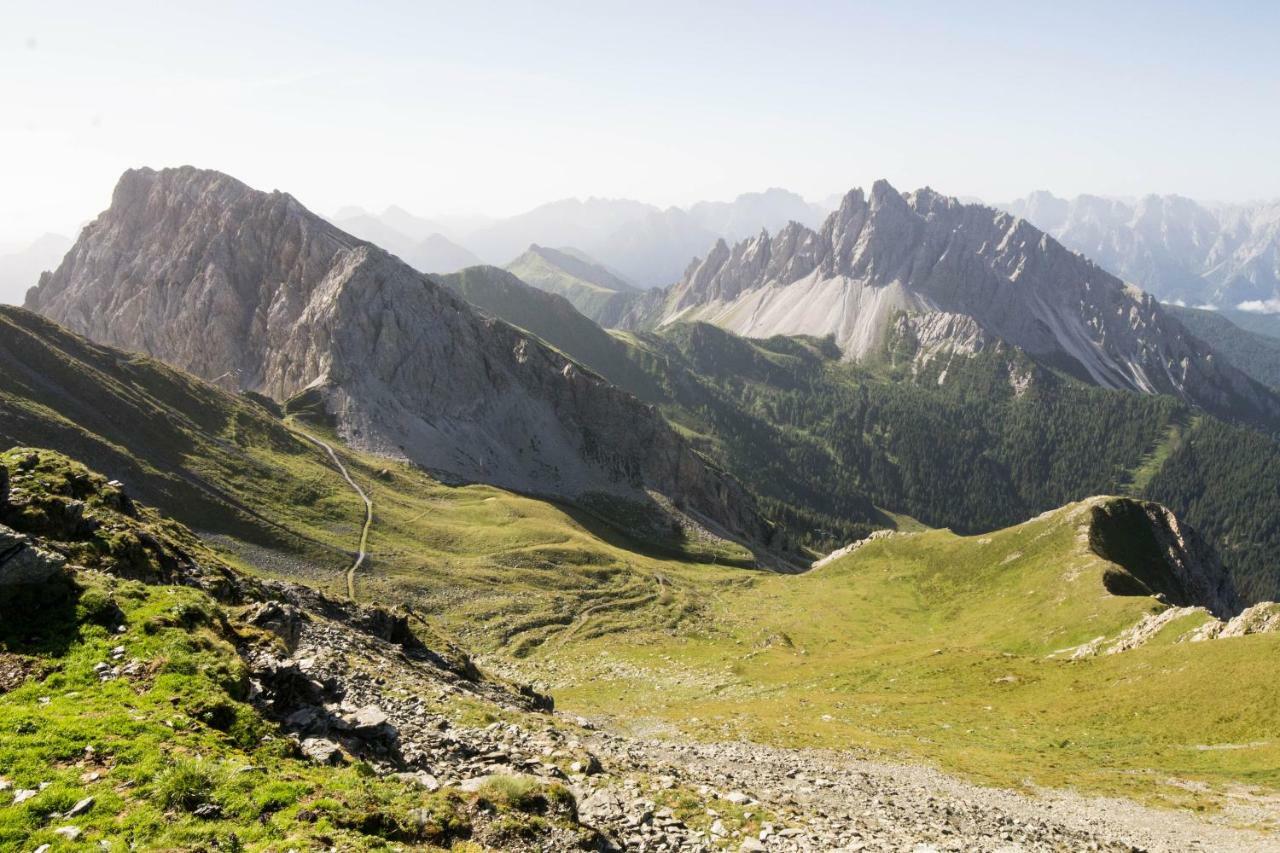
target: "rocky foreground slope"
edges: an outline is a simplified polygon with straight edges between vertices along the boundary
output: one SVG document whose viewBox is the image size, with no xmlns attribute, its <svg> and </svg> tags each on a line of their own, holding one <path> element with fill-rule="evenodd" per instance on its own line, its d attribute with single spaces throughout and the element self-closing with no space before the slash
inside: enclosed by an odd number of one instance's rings
<svg viewBox="0 0 1280 853">
<path fill-rule="evenodd" d="M 186 168 L 128 171 L 116 187 L 111 207 L 87 227 L 60 267 L 28 294 L 27 306 L 99 342 L 149 354 L 208 380 L 285 400 L 302 394 L 328 414 L 343 438 L 356 447 L 411 461 L 460 478 L 569 499 L 610 511 L 622 503 L 642 507 L 638 528 L 669 531 L 672 514 L 680 525 L 758 544 L 768 543 L 774 533 L 735 480 L 707 464 L 652 410 L 523 332 L 474 313 L 464 301 L 375 246 L 360 241 L 319 218 L 286 193 L 261 193 L 221 173 Z"/>
<path fill-rule="evenodd" d="M 693 263 L 678 284 L 637 301 L 619 325 L 636 329 L 694 320 L 711 322 L 745 336 L 798 335 L 831 336 L 849 360 L 862 360 L 882 352 L 889 330 L 903 313 L 926 353 L 948 347 L 971 350 L 983 346 L 976 330 L 1019 347 L 1036 359 L 1103 387 L 1172 394 L 1212 410 L 1264 421 L 1280 416 L 1280 398 L 1226 363 L 1162 310 L 1154 298 L 1126 285 L 1085 258 L 1071 252 L 1026 221 L 981 205 L 965 204 L 927 189 L 903 195 L 881 180 L 867 194 L 853 189 L 817 232 L 794 222 L 773 235 L 765 233 L 731 246 L 720 240 L 707 256 Z"/>
</svg>

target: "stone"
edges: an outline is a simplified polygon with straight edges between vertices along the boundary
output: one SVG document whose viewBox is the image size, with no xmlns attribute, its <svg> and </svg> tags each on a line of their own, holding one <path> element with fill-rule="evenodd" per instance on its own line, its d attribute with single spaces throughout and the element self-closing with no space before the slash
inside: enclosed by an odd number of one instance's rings
<svg viewBox="0 0 1280 853">
<path fill-rule="evenodd" d="M 419 771 L 415 772 L 404 772 L 395 774 L 401 780 L 415 784 L 429 792 L 433 792 L 440 789 L 441 785 L 438 779 L 431 774 L 424 771 Z"/>
<path fill-rule="evenodd" d="M 738 791 L 734 791 L 725 795 L 724 799 L 732 804 L 741 806 L 755 802 L 750 796 Z"/>
<path fill-rule="evenodd" d="M 301 750 L 305 756 L 316 763 L 328 765 L 337 765 L 343 763 L 344 759 L 342 751 L 338 745 L 332 741 L 324 738 L 304 738 L 300 745 Z"/>
<path fill-rule="evenodd" d="M 269 631 L 279 637 L 291 652 L 296 649 L 302 626 L 303 615 L 299 609 L 290 605 L 274 601 L 267 601 L 255 605 L 246 618 L 251 624 Z"/>
<path fill-rule="evenodd" d="M 381 733 L 389 724 L 387 714 L 378 707 L 373 705 L 369 705 L 361 708 L 343 718 L 345 723 L 358 734 L 367 736 Z"/>
<path fill-rule="evenodd" d="M 69 825 L 58 828 L 52 831 L 57 835 L 69 841 L 75 842 L 83 835 L 83 831 L 78 827 Z"/>
<path fill-rule="evenodd" d="M 36 790 L 28 789 L 19 789 L 15 791 L 13 802 L 14 805 L 18 805 L 27 801 L 36 796 L 38 792 Z"/>
<path fill-rule="evenodd" d="M 28 537 L 0 523 L 0 587 L 7 586 L 44 583 L 61 570 L 66 562 L 64 557 L 40 547 Z"/>
<path fill-rule="evenodd" d="M 95 801 L 95 797 L 89 796 L 78 801 L 65 815 L 67 817 L 74 817 L 85 813 L 91 809 Z"/>
</svg>

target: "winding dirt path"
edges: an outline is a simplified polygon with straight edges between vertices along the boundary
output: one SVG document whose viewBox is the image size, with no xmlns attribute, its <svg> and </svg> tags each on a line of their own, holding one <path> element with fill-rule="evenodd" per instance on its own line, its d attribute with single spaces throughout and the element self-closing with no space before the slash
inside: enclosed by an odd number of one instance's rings
<svg viewBox="0 0 1280 853">
<path fill-rule="evenodd" d="M 354 480 L 333 449 L 331 445 L 305 432 L 294 430 L 297 435 L 325 450 L 340 473 L 365 504 L 365 518 L 360 536 L 356 559 L 346 572 L 346 581 L 348 597 L 352 602 L 356 601 L 354 578 L 356 573 L 366 559 L 368 538 L 373 519 L 373 503 L 369 496 Z"/>
</svg>

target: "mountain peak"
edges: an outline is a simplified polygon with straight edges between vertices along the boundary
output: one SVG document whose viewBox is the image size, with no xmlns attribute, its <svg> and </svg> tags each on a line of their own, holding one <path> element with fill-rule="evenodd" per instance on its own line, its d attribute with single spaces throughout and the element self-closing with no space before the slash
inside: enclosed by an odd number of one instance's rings
<svg viewBox="0 0 1280 853">
<path fill-rule="evenodd" d="M 986 335 L 1022 349 L 1032 357 L 1103 387 L 1173 394 L 1217 412 L 1265 423 L 1280 416 L 1280 398 L 1215 357 L 1145 294 L 1127 287 L 1085 258 L 1068 251 L 1029 222 L 978 204 L 965 204 L 926 187 L 905 197 L 884 180 L 877 180 L 865 200 L 860 190 L 850 190 L 819 232 L 782 230 L 771 240 L 756 236 L 730 247 L 720 240 L 662 300 L 649 305 L 651 323 L 705 320 L 750 337 L 799 334 L 834 337 L 847 359 L 860 360 L 881 353 L 890 324 L 897 313 L 942 313 L 972 317 Z"/>
<path fill-rule="evenodd" d="M 282 193 L 263 193 L 220 173 L 188 168 L 132 171 L 124 175 L 111 207 L 88 227 L 56 272 L 44 278 L 28 300 L 33 309 L 101 343 L 147 353 L 209 380 L 287 400 L 301 394 L 309 408 L 327 411 L 344 440 L 356 447 L 469 480 L 581 501 L 622 499 L 669 533 L 672 514 L 714 536 L 764 541 L 770 530 L 741 486 L 701 460 L 658 414 L 517 328 L 476 315 L 459 297 L 377 247 L 354 239 Z"/>
</svg>

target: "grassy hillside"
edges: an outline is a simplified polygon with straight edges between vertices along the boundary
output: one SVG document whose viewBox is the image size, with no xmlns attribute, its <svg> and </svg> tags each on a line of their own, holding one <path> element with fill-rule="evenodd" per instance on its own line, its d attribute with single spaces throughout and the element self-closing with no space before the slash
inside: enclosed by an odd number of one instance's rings
<svg viewBox="0 0 1280 853">
<path fill-rule="evenodd" d="M 135 495 L 202 531 L 233 537 L 267 550 L 288 553 L 306 563 L 335 561 L 347 547 L 345 532 L 313 524 L 349 501 L 332 483 L 332 473 L 316 449 L 292 434 L 268 408 L 247 397 L 232 395 L 153 360 L 94 345 L 35 314 L 0 305 L 0 449 L 20 443 L 56 448 L 126 483 Z"/>
<path fill-rule="evenodd" d="M 568 300 L 578 312 L 594 321 L 601 322 L 616 314 L 638 290 L 599 264 L 566 251 L 533 246 L 505 268 L 524 282 L 544 292 L 561 296 Z"/>
<path fill-rule="evenodd" d="M 1072 500 L 1099 493 L 1134 494 L 1165 502 L 1205 534 L 1227 561 L 1242 592 L 1251 600 L 1279 599 L 1280 494 L 1269 487 L 1268 471 L 1280 467 L 1280 446 L 1274 437 L 1204 416 L 1175 399 L 1103 390 L 1041 368 L 1014 350 L 995 347 L 972 359 L 937 360 L 913 374 L 911 352 L 897 352 L 891 341 L 879 362 L 861 366 L 844 363 L 828 342 L 785 338 L 749 341 L 707 324 L 677 325 L 656 333 L 603 335 L 602 330 L 564 304 L 552 304 L 514 278 L 497 284 L 487 275 L 459 292 L 488 312 L 523 326 L 647 401 L 655 402 L 683 434 L 757 493 L 766 512 L 804 542 L 826 550 L 893 524 L 895 513 L 965 533 L 999 528 Z"/>
<path fill-rule="evenodd" d="M 435 276 L 436 279 L 483 312 L 531 332 L 580 363 L 589 367 L 614 384 L 626 388 L 642 399 L 653 402 L 659 393 L 653 379 L 628 359 L 624 348 L 606 332 L 578 311 L 562 296 L 543 292 L 530 287 L 510 273 L 497 267 L 481 266 L 467 268 L 451 275 Z"/>
<path fill-rule="evenodd" d="M 1111 638 L 1164 606 L 1151 597 L 1109 594 L 1104 575 L 1128 570 L 1099 556 L 1089 547 L 1087 532 L 1095 504 L 1077 504 L 1019 526 L 983 536 L 963 537 L 944 531 L 894 535 L 867 543 L 852 554 L 801 577 L 753 576 L 751 583 L 719 591 L 698 629 L 676 634 L 655 630 L 632 636 L 627 644 L 596 640 L 538 652 L 529 669 L 545 673 L 563 708 L 612 715 L 618 725 L 639 730 L 672 729 L 710 740 L 742 738 L 786 745 L 843 748 L 868 745 L 891 754 L 914 754 L 996 785 L 1076 786 L 1087 790 L 1134 794 L 1168 804 L 1211 806 L 1239 785 L 1275 792 L 1280 786 L 1280 744 L 1274 739 L 1280 708 L 1273 686 L 1280 673 L 1280 634 L 1192 643 L 1176 641 L 1208 617 L 1192 615 L 1173 623 L 1146 646 L 1072 661 L 1072 649 L 1099 637 Z"/>
<path fill-rule="evenodd" d="M 1138 395 L 1095 388 L 1038 368 L 1015 351 L 989 350 L 973 358 L 936 362 L 915 376 L 888 360 L 867 367 L 843 363 L 825 342 L 783 338 L 750 342 L 714 327 L 700 324 L 623 338 L 634 360 L 664 385 L 663 411 L 708 453 L 764 497 L 767 509 L 818 548 L 832 548 L 886 522 L 881 512 L 906 514 L 931 526 L 972 533 L 1002 527 L 1064 503 L 1099 493 L 1132 494 L 1164 502 L 1204 533 L 1221 552 L 1243 592 L 1253 600 L 1279 598 L 1280 500 L 1272 470 L 1280 470 L 1280 447 L 1274 438 L 1206 416 L 1170 397 Z"/>
<path fill-rule="evenodd" d="M 523 787 L 519 800 L 487 787 L 467 794 L 453 787 L 429 793 L 410 782 L 375 775 L 367 763 L 343 760 L 337 767 L 314 763 L 252 700 L 249 660 L 258 651 L 285 658 L 289 651 L 278 636 L 253 624 L 252 613 L 263 592 L 236 574 L 186 529 L 137 504 L 102 477 L 57 453 L 23 448 L 0 454 L 0 465 L 10 477 L 12 493 L 0 497 L 0 520 L 68 558 L 70 567 L 37 585 L 0 587 L 0 801 L 0 850 L 31 850 L 46 843 L 60 849 L 266 850 L 336 848 L 347 850 L 386 849 L 389 843 L 420 849 L 477 850 L 560 833 L 572 838 L 582 830 L 573 819 L 564 789 Z M 441 711 L 461 716 L 477 710 L 460 702 Z"/>
<path fill-rule="evenodd" d="M 939 529 L 878 539 L 812 573 L 791 578 L 731 566 L 746 557 L 693 541 L 667 551 L 634 540 L 586 512 L 482 486 L 450 486 L 411 467 L 336 447 L 342 461 L 375 502 L 369 558 L 355 579 L 360 600 L 402 603 L 503 667 L 513 667 L 553 688 L 559 706 L 716 739 L 742 736 L 796 745 L 865 746 L 920 757 L 996 784 L 1069 785 L 1210 807 L 1232 786 L 1275 792 L 1280 709 L 1273 691 L 1280 664 L 1276 634 L 1191 644 L 1173 642 L 1205 617 L 1187 616 L 1137 650 L 1074 661 L 1063 650 L 1116 634 L 1166 606 L 1148 595 L 1113 596 L 1103 578 L 1131 570 L 1100 557 L 1089 548 L 1090 505 L 1073 506 L 1009 530 L 967 537 Z M 134 464 L 129 490 L 148 488 L 200 522 L 199 508 L 161 486 L 194 482 L 232 496 L 217 558 L 272 574 L 299 575 L 341 597 L 364 506 L 320 450 L 295 436 L 300 428 L 334 440 L 315 424 L 275 420 L 269 411 L 162 368 L 73 341 L 61 345 L 42 393 L 49 406 L 31 402 L 35 379 L 6 378 L 7 400 L 21 402 L 23 414 L 1 422 Z M 713 420 L 740 395 L 756 400 L 762 415 L 753 421 L 793 447 L 844 453 L 819 436 L 773 426 L 773 419 L 840 418 L 848 409 L 814 410 L 797 389 L 793 398 L 772 390 L 800 375 L 837 392 L 840 404 L 885 411 L 893 384 L 871 375 L 847 382 L 818 342 L 786 340 L 763 346 L 731 340 L 741 357 L 722 362 L 703 347 L 689 351 L 708 375 L 707 401 L 686 429 L 705 429 L 707 447 L 739 440 Z M 233 768 L 263 762 L 263 756 L 198 726 L 178 750 L 226 757 L 208 785 L 228 811 L 251 814 Z M 154 439 L 178 447 L 162 466 L 143 461 L 125 419 L 87 418 L 85 427 L 58 426 L 81 394 L 102 413 L 118 403 L 164 432 Z M 87 616 L 63 607 L 75 666 L 65 670 L 69 693 L 92 684 L 80 673 L 116 641 Z M 94 734 L 77 728 L 64 739 L 34 736 L 3 760 L 29 784 L 42 766 Z M 109 597 L 143 623 L 174 603 L 104 578 Z M 215 673 L 232 666 L 215 625 L 181 670 Z M 962 425 L 969 385 L 960 385 L 938 422 L 926 421 L 919 433 Z M 83 790 L 73 781 L 86 769 L 73 762 L 58 772 L 58 811 Z M 1190 452 L 1215 454 L 1188 420 L 1188 440 L 1167 448 L 1168 461 Z M 347 779 L 319 780 L 291 767 L 282 778 L 316 794 Z M 1152 459 L 1177 422 L 1173 409 L 1137 458 Z M 19 714 L 46 735 L 53 731 L 27 691 Z M 654 358 L 686 357 L 659 339 L 632 339 Z M 158 406 L 172 395 L 175 400 L 208 398 L 181 417 Z M 255 540 L 258 517 L 273 519 L 283 533 L 278 540 Z M 134 785 L 151 797 L 161 790 L 142 762 Z M 186 660 L 187 651 L 138 646 L 146 655 Z M 205 634 L 185 629 L 155 641 L 179 645 Z M 104 710 L 110 729 L 152 737 Z M 137 811 L 152 833 L 187 831 L 157 827 L 154 811 Z M 1083 440 L 1100 442 L 1114 423 L 1102 421 Z M 11 646 L 7 651 L 38 659 L 41 649 Z M 260 839 L 278 838 L 270 814 Z M 1169 401 L 1124 396 L 1158 409 Z M 1025 441 L 1045 433 L 1031 420 Z M 367 795 L 391 804 L 390 790 Z M 981 438 L 977 418 L 965 428 Z M 1149 481 L 1155 489 L 1169 461 Z M 158 692 L 155 709 L 171 700 Z"/>
</svg>

